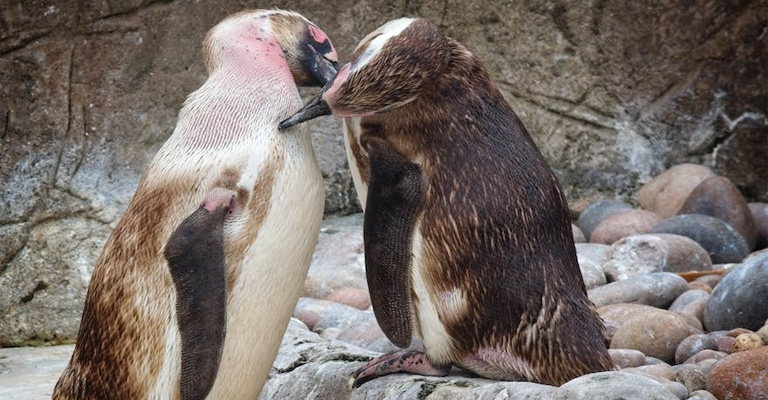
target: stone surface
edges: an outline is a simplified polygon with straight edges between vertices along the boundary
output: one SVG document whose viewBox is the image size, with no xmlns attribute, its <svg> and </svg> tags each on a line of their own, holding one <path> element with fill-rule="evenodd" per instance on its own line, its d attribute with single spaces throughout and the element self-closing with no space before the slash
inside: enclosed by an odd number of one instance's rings
<svg viewBox="0 0 768 400">
<path fill-rule="evenodd" d="M 639 189 L 636 195 L 637 200 L 642 208 L 653 212 L 665 219 L 676 215 L 688 196 L 700 182 L 716 174 L 708 167 L 694 164 L 680 164 L 668 169 L 655 177 Z"/>
<path fill-rule="evenodd" d="M 606 218 L 595 227 L 590 237 L 590 242 L 594 243 L 611 244 L 622 238 L 629 236 L 647 233 L 657 224 L 663 220 L 654 213 L 644 210 L 630 210 L 616 213 Z"/>
<path fill-rule="evenodd" d="M 707 390 L 713 394 L 720 400 L 756 400 L 763 399 L 768 391 L 768 347 L 761 348 L 733 354 L 721 360 L 714 365 L 711 371 L 707 385 Z"/>
<path fill-rule="evenodd" d="M 658 358 L 668 363 L 674 362 L 676 348 L 682 341 L 690 335 L 696 333 L 690 326 L 686 320 L 673 312 L 662 310 L 653 310 L 646 313 L 639 314 L 632 317 L 619 327 L 611 342 L 611 348 L 626 348 L 638 350 L 649 356 Z"/>
<path fill-rule="evenodd" d="M 729 271 L 720 282 L 713 291 L 708 301 L 704 314 L 704 323 L 708 331 L 736 328 L 740 327 L 752 330 L 757 330 L 764 325 L 768 316 L 768 309 L 765 305 L 764 299 L 768 298 L 768 253 L 753 259 L 748 262 Z"/>
<path fill-rule="evenodd" d="M 0 348 L 0 399 L 9 400 L 50 400 L 55 384 L 69 360 L 73 350 L 74 345 L 61 345 L 63 346 L 8 348 Z"/>
<path fill-rule="evenodd" d="M 741 234 L 728 224 L 719 219 L 709 216 L 697 214 L 686 214 L 676 216 L 663 221 L 654 227 L 650 232 L 655 234 L 662 233 L 675 234 L 689 237 L 701 245 L 709 254 L 713 264 L 732 263 L 741 262 L 749 253 L 749 247 Z"/>
<path fill-rule="evenodd" d="M 755 249 L 762 249 L 768 247 L 768 203 L 749 203 L 748 205 L 755 225 L 756 237 Z"/>
<path fill-rule="evenodd" d="M 706 360 L 719 360 L 728 356 L 728 353 L 723 352 L 716 350 L 708 349 L 704 349 L 699 352 L 684 362 L 685 364 L 689 364 L 693 363 L 693 364 L 702 362 Z"/>
<path fill-rule="evenodd" d="M 736 186 L 727 178 L 720 176 L 715 176 L 707 179 L 700 183 L 690 194 L 678 212 L 678 214 L 700 214 L 713 216 L 726 222 L 738 231 L 745 239 L 750 250 L 755 247 L 756 237 L 755 224 L 749 207 L 746 201 Z"/>
<path fill-rule="evenodd" d="M 614 243 L 611 247 L 608 260 L 603 267 L 605 274 L 609 281 L 613 281 L 625 279 L 633 275 L 656 272 L 679 272 L 712 270 L 712 263 L 706 251 L 694 241 L 684 236 L 665 234 L 655 235 L 638 235 L 626 237 Z"/>
<path fill-rule="evenodd" d="M 767 324 L 762 327 L 756 332 L 763 342 L 764 345 L 768 345 L 768 324 Z"/>
<path fill-rule="evenodd" d="M 612 360 L 617 368 L 622 369 L 637 367 L 644 365 L 645 358 L 646 356 L 641 351 L 633 349 L 610 349 L 608 350 Z"/>
<path fill-rule="evenodd" d="M 606 283 L 606 277 L 603 268 L 603 264 L 607 256 L 605 256 L 608 246 L 596 244 L 583 243 L 585 244 L 576 244 L 577 258 L 584 283 L 587 290 L 600 286 Z"/>
<path fill-rule="evenodd" d="M 561 386 L 561 389 L 567 391 L 568 399 L 614 400 L 619 398 L 627 400 L 676 400 L 680 398 L 663 387 L 664 386 L 652 379 L 640 375 L 616 371 L 612 371 L 586 375 L 572 380 Z"/>
<path fill-rule="evenodd" d="M 735 342 L 731 352 L 738 352 L 750 350 L 763 346 L 761 337 L 755 333 L 744 333 L 739 335 L 735 338 Z"/>
<path fill-rule="evenodd" d="M 689 396 L 688 400 L 718 400 L 713 394 L 705 390 L 699 390 L 689 393 L 690 397 Z"/>
<path fill-rule="evenodd" d="M 587 239 L 591 237 L 594 229 L 603 221 L 613 215 L 620 212 L 632 210 L 632 206 L 622 201 L 616 200 L 599 200 L 590 204 L 584 211 L 580 213 L 577 224 Z"/>
<path fill-rule="evenodd" d="M 572 229 L 573 239 L 575 244 L 579 243 L 583 243 L 587 242 L 586 238 L 584 234 L 579 228 L 578 226 L 572 223 L 571 225 Z"/>
<path fill-rule="evenodd" d="M 686 399 L 688 396 L 688 391 L 684 385 L 668 378 L 659 375 L 658 372 L 652 369 L 659 369 L 656 367 L 665 367 L 669 370 L 669 366 L 664 364 L 659 364 L 657 365 L 649 365 L 641 367 L 624 369 L 622 372 L 630 373 L 649 378 L 659 383 L 667 390 L 672 393 L 680 399 Z M 670 373 L 674 380 L 674 373 Z"/>
<path fill-rule="evenodd" d="M 694 334 L 687 337 L 680 342 L 675 351 L 675 364 L 681 364 L 703 350 L 707 349 L 712 350 L 717 350 L 717 345 L 713 337 L 705 334 Z"/>
<path fill-rule="evenodd" d="M 677 365 L 672 368 L 675 373 L 675 380 L 685 386 L 689 393 L 699 390 L 706 389 L 707 378 L 712 366 L 705 362 L 700 364 L 685 364 Z"/>
<path fill-rule="evenodd" d="M 667 308 L 677 297 L 688 289 L 687 281 L 675 274 L 664 272 L 636 275 L 628 279 L 607 284 L 588 291 L 588 296 L 597 307 L 620 303 L 633 303 L 644 304 L 656 307 Z"/>
<path fill-rule="evenodd" d="M 335 290 L 354 288 L 367 290 L 367 283 L 365 273 L 365 266 L 362 228 L 363 218 L 361 213 L 348 216 L 328 218 L 324 221 L 310 267 L 302 295 L 306 297 L 319 298 L 325 298 L 331 295 Z"/>
<path fill-rule="evenodd" d="M 326 297 L 326 300 L 332 301 L 344 304 L 363 310 L 368 309 L 371 305 L 371 301 L 369 293 L 367 290 L 359 288 L 353 288 L 348 287 L 336 289 Z"/>
<path fill-rule="evenodd" d="M 703 300 L 708 301 L 709 295 L 706 291 L 702 290 L 688 290 L 682 294 L 670 305 L 669 310 L 672 311 L 681 311 L 691 304 L 698 301 Z"/>
</svg>

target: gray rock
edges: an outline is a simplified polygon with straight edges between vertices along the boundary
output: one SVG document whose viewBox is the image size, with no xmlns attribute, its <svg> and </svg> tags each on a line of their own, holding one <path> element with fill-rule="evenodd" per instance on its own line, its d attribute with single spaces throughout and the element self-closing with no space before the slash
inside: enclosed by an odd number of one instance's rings
<svg viewBox="0 0 768 400">
<path fill-rule="evenodd" d="M 586 238 L 584 234 L 579 228 L 578 226 L 572 223 L 571 225 L 574 243 L 583 243 L 587 242 Z"/>
<path fill-rule="evenodd" d="M 713 291 L 707 303 L 704 315 L 704 323 L 708 331 L 733 329 L 739 327 L 755 331 L 764 325 L 768 316 L 768 309 L 765 305 L 764 299 L 768 298 L 768 253 L 753 259 L 748 262 L 729 271 L 718 284 Z"/>
<path fill-rule="evenodd" d="M 683 310 L 692 303 L 701 300 L 707 300 L 711 296 L 705 290 L 689 290 L 683 293 L 670 305 L 669 310 L 672 311 L 677 311 L 679 312 Z"/>
<path fill-rule="evenodd" d="M 583 280 L 587 290 L 600 286 L 606 283 L 606 277 L 600 262 L 591 257 L 583 255 L 577 252 L 577 257 Z"/>
<path fill-rule="evenodd" d="M 749 253 L 749 247 L 741 234 L 728 224 L 717 218 L 705 215 L 695 214 L 685 214 L 673 217 L 663 221 L 652 229 L 650 233 L 665 233 L 681 235 L 691 238 L 702 246 L 709 254 L 713 264 L 741 262 Z"/>
<path fill-rule="evenodd" d="M 608 245 L 595 243 L 579 243 L 575 245 L 577 253 L 580 257 L 588 258 L 595 263 L 601 265 L 601 266 L 607 261 L 611 246 Z"/>
<path fill-rule="evenodd" d="M 628 279 L 607 284 L 588 291 L 588 296 L 597 307 L 620 303 L 637 303 L 662 308 L 668 307 L 677 297 L 688 289 L 688 284 L 684 279 L 674 273 L 660 272 L 633 276 Z"/>
<path fill-rule="evenodd" d="M 611 247 L 608 260 L 603 267 L 606 275 L 610 281 L 622 280 L 634 275 L 655 272 L 679 272 L 712 270 L 712 263 L 706 251 L 694 241 L 684 236 L 663 234 L 655 235 L 638 235 L 626 237 L 614 243 Z"/>
<path fill-rule="evenodd" d="M 680 398 L 668 390 L 661 384 L 654 380 L 640 375 L 616 371 L 610 371 L 586 375 L 572 380 L 560 386 L 566 393 L 567 399 L 592 400 L 613 400 L 621 398 L 627 400 L 676 400 Z"/>
<path fill-rule="evenodd" d="M 641 351 L 633 349 L 615 348 L 617 349 L 612 348 L 608 350 L 612 360 L 617 368 L 621 369 L 637 367 L 644 365 L 646 356 Z"/>
<path fill-rule="evenodd" d="M 677 364 L 681 364 L 703 350 L 707 349 L 712 350 L 717 350 L 717 345 L 714 338 L 708 335 L 702 334 L 694 334 L 689 336 L 679 343 L 675 351 L 675 361 Z"/>
<path fill-rule="evenodd" d="M 654 368 L 659 366 L 663 366 L 669 369 L 668 373 L 674 380 L 674 374 L 668 365 L 664 364 L 658 364 L 654 365 L 648 365 L 643 367 L 624 369 L 622 372 L 630 373 L 649 378 L 659 383 L 667 390 L 672 393 L 680 399 L 686 399 L 688 396 L 688 389 L 682 384 L 666 377 L 661 376 L 657 373 L 652 372 L 649 368 Z"/>
<path fill-rule="evenodd" d="M 375 319 L 372 310 L 363 311 L 343 304 L 325 300 L 321 300 L 309 298 L 300 298 L 294 311 L 293 317 L 301 321 L 315 332 L 326 338 L 333 338 L 342 331 L 355 324 Z"/>
<path fill-rule="evenodd" d="M 370 352 L 340 341 L 321 338 L 297 320 L 292 320 L 288 327 L 268 380 L 258 398 L 262 400 L 273 399 L 400 399 L 404 400 L 417 398 L 462 400 L 495 399 L 505 395 L 523 399 L 565 399 L 558 387 L 525 382 L 498 382 L 471 376 L 455 368 L 448 377 L 430 377 L 408 374 L 395 374 L 374 379 L 355 389 L 351 388 L 351 378 L 355 370 L 380 353 Z"/>
<path fill-rule="evenodd" d="M 690 392 L 690 397 L 686 400 L 719 400 L 713 394 L 705 390 L 698 390 L 691 393 Z"/>
<path fill-rule="evenodd" d="M 689 392 L 706 389 L 707 378 L 712 364 L 705 362 L 701 364 L 682 364 L 672 367 L 673 371 L 675 371 L 676 381 L 684 385 Z"/>
<path fill-rule="evenodd" d="M 259 397 L 262 400 L 271 399 L 316 398 L 349 398 L 352 392 L 350 378 L 356 369 L 378 354 L 338 341 L 324 339 L 309 331 L 306 326 L 297 320 L 292 319 L 287 329 L 269 377 Z"/>
<path fill-rule="evenodd" d="M 632 207 L 628 204 L 622 201 L 614 200 L 599 200 L 589 205 L 580 215 L 578 219 L 577 224 L 587 239 L 591 237 L 593 230 L 604 220 L 612 215 L 623 211 L 632 210 Z"/>
</svg>

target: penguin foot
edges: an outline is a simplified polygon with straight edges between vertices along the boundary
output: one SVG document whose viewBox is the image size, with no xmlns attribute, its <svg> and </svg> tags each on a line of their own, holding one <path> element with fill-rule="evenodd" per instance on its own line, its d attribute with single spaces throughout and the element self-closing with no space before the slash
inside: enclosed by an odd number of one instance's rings
<svg viewBox="0 0 768 400">
<path fill-rule="evenodd" d="M 367 382 L 378 377 L 390 374 L 405 372 L 429 376 L 445 376 L 449 373 L 451 366 L 438 366 L 429 361 L 426 353 L 414 350 L 402 350 L 387 353 L 370 361 L 355 372 L 355 379 L 352 387 L 358 387 Z"/>
</svg>

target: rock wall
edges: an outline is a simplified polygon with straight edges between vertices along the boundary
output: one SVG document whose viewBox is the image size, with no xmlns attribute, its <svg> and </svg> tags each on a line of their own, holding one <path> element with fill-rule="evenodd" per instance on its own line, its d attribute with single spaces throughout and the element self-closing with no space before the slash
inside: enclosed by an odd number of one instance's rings
<svg viewBox="0 0 768 400">
<path fill-rule="evenodd" d="M 495 81 L 521 117 L 561 179 L 574 209 L 597 197 L 627 197 L 640 184 L 669 165 L 684 162 L 705 163 L 733 181 L 752 200 L 768 201 L 768 162 L 768 95 L 768 3 L 760 0 L 698 0 L 682 3 L 673 0 L 625 1 L 447 1 L 402 0 L 385 4 L 369 0 L 259 2 L 226 0 L 214 2 L 155 1 L 150 0 L 52 1 L 3 0 L 0 6 L 0 282 L 0 345 L 70 341 L 74 337 L 89 277 L 105 239 L 130 200 L 144 167 L 171 132 L 184 97 L 205 81 L 199 46 L 207 30 L 227 15 L 242 9 L 266 6 L 293 9 L 306 15 L 329 33 L 344 60 L 363 36 L 389 19 L 407 15 L 425 16 L 439 23 L 447 33 L 472 48 L 482 57 Z M 318 132 L 314 138 L 327 186 L 326 213 L 349 213 L 358 209 L 344 155 L 338 120 L 325 118 L 313 123 Z"/>
</svg>

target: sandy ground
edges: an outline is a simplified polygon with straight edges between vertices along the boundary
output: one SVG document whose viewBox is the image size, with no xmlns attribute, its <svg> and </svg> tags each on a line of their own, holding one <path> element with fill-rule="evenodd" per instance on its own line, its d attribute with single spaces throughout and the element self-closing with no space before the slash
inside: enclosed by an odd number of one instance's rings
<svg viewBox="0 0 768 400">
<path fill-rule="evenodd" d="M 0 400 L 29 400 L 50 399 L 55 384 L 70 358 L 74 345 L 62 345 L 64 346 L 41 347 L 0 348 Z"/>
</svg>

